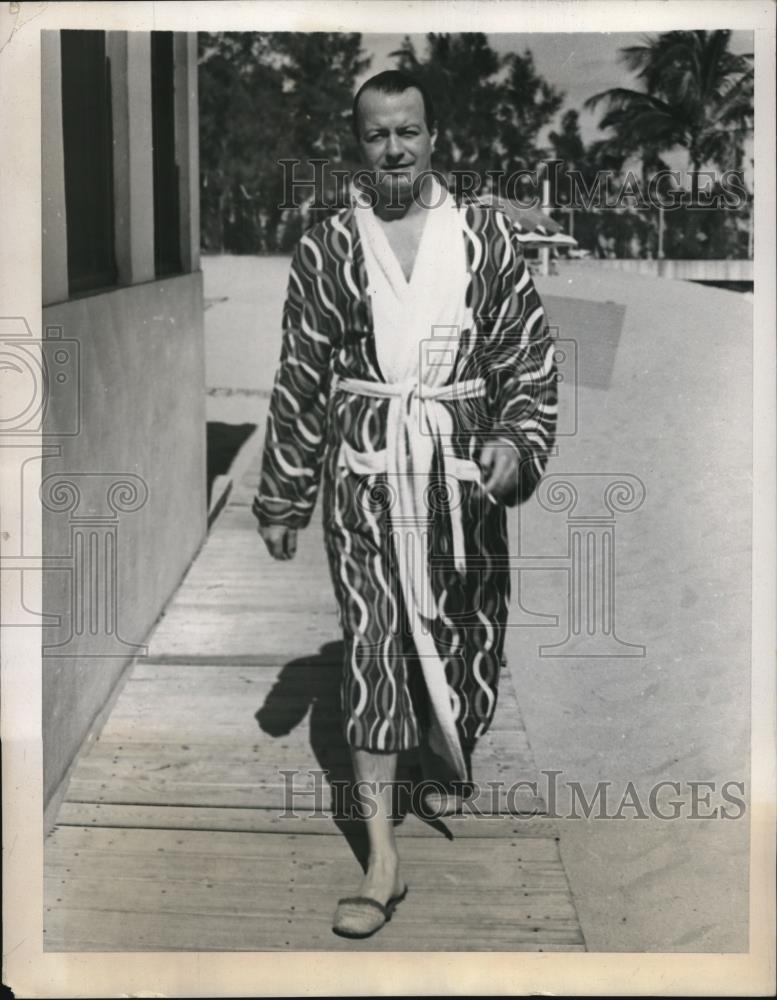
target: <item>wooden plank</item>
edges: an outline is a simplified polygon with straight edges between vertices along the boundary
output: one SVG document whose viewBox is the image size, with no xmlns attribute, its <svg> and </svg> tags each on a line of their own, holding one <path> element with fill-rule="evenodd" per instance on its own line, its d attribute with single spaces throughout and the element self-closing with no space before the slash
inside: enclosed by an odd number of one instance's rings
<svg viewBox="0 0 777 1000">
<path fill-rule="evenodd" d="M 317 768 L 295 767 L 283 775 L 284 762 L 259 759 L 253 764 L 241 761 L 230 768 L 229 761 L 194 760 L 190 763 L 157 763 L 154 759 L 120 762 L 88 757 L 80 763 L 66 796 L 69 801 L 173 804 L 178 803 L 266 808 L 280 810 L 341 809 L 347 806 L 346 784 L 350 785 L 353 779 L 349 763 L 326 760 Z M 536 784 L 513 773 L 493 772 L 489 781 L 475 783 L 475 794 L 466 799 L 466 808 L 470 813 L 500 811 L 545 812 L 544 803 Z M 399 776 L 396 794 L 407 810 L 412 801 L 420 811 L 427 792 L 436 788 L 432 782 L 417 781 Z"/>
<path fill-rule="evenodd" d="M 127 828 L 189 830 L 218 830 L 226 832 L 249 832 L 265 834 L 297 834 L 303 836 L 342 836 L 341 831 L 331 818 L 305 813 L 295 818 L 286 818 L 274 811 L 209 807 L 145 806 L 67 802 L 63 803 L 57 818 L 58 826 L 96 826 L 104 828 Z M 410 814 L 394 828 L 398 838 L 417 837 L 441 838 L 445 836 L 487 838 L 543 837 L 559 839 L 555 822 L 543 816 L 510 817 L 506 815 L 483 817 L 469 815 L 446 817 L 434 825 Z"/>
<path fill-rule="evenodd" d="M 247 705 L 214 704 L 212 714 L 208 717 L 198 715 L 197 711 L 208 699 L 203 699 L 195 706 L 181 706 L 178 717 L 169 719 L 165 729 L 164 712 L 144 714 L 126 703 L 119 704 L 103 731 L 105 744 L 128 747 L 137 744 L 203 746 L 221 742 L 225 745 L 250 748 L 256 745 L 269 747 L 281 741 L 296 751 L 303 745 L 316 752 L 345 746 L 339 709 L 326 711 L 317 700 L 312 707 L 305 702 L 273 705 L 271 710 L 251 699 Z M 489 751 L 500 754 L 505 763 L 531 752 L 520 737 L 513 738 L 503 721 L 481 739 L 475 751 L 475 758 L 488 756 Z"/>
<path fill-rule="evenodd" d="M 319 579 L 324 593 L 332 593 L 331 583 L 326 587 L 329 569 L 322 539 L 320 549 L 301 551 L 301 558 L 282 562 L 273 562 L 265 552 L 263 543 L 247 536 L 244 527 L 227 534 L 220 530 L 210 537 L 196 563 L 192 566 L 182 587 L 187 588 L 192 584 L 215 585 L 238 579 L 254 583 L 258 588 L 286 590 L 292 581 L 306 580 L 310 585 L 312 568 Z M 215 569 L 220 570 L 224 575 L 208 576 Z M 183 588 L 181 594 L 187 593 Z"/>
<path fill-rule="evenodd" d="M 162 620 L 148 643 L 149 653 L 153 656 L 163 653 L 184 654 L 195 648 L 202 655 L 215 654 L 226 655 L 271 654 L 284 661 L 313 654 L 322 646 L 340 638 L 340 630 L 335 617 L 321 614 L 302 618 L 292 607 L 288 611 L 269 614 L 220 614 L 206 620 L 199 614 L 188 617 L 178 616 Z"/>
<path fill-rule="evenodd" d="M 304 662 L 287 664 L 275 673 L 271 668 L 213 668 L 213 672 L 204 673 L 201 681 L 190 674 L 184 674 L 180 681 L 174 677 L 171 666 L 169 678 L 155 682 L 131 678 L 116 703 L 115 715 L 133 717 L 140 715 L 149 722 L 166 719 L 173 729 L 175 721 L 196 716 L 204 721 L 215 715 L 227 722 L 253 708 L 255 712 L 260 708 L 282 715 L 308 705 L 315 699 L 317 711 L 340 719 L 339 668 L 332 665 L 310 666 Z M 488 733 L 515 732 L 523 729 L 517 705 L 505 692 Z M 205 705 L 210 705 L 210 711 L 202 711 Z M 504 678 L 506 687 L 510 679 Z"/>
<path fill-rule="evenodd" d="M 147 720 L 149 726 L 166 718 L 172 730 L 177 723 L 201 718 L 203 722 L 215 719 L 228 724 L 247 714 L 252 715 L 262 709 L 269 723 L 276 715 L 281 718 L 312 706 L 317 716 L 336 721 L 339 729 L 342 718 L 336 684 L 329 689 L 310 686 L 296 690 L 275 691 L 272 687 L 242 685 L 234 688 L 219 691 L 192 689 L 182 698 L 178 693 L 162 688 L 156 696 L 152 690 L 144 700 L 139 695 L 143 693 L 134 687 L 123 690 L 116 703 L 115 718 Z M 500 717 L 495 720 L 489 732 L 516 731 L 518 720 L 508 720 L 505 713 L 500 713 Z M 203 710 L 204 705 L 210 705 L 211 711 L 206 714 Z"/>
<path fill-rule="evenodd" d="M 137 755 L 132 753 L 134 732 L 130 722 L 113 722 L 110 729 L 111 741 L 105 744 L 98 741 L 85 752 L 73 777 L 100 780 L 109 786 L 120 776 L 138 778 L 167 777 L 171 782 L 191 776 L 215 780 L 214 775 L 222 776 L 225 782 L 255 782 L 263 775 L 290 788 L 315 787 L 321 782 L 320 774 L 339 782 L 353 780 L 350 755 L 344 745 L 314 732 L 315 743 L 311 748 L 311 733 L 307 722 L 274 740 L 259 741 L 248 720 L 241 720 L 241 726 L 224 724 L 217 728 L 212 721 L 205 732 L 193 722 L 185 729 L 165 730 L 160 724 L 142 734 Z M 541 796 L 543 787 L 528 748 L 510 747 L 503 749 L 495 742 L 480 746 L 473 759 L 473 777 L 484 793 L 494 796 L 497 785 L 506 794 L 513 785 L 522 782 L 522 790 Z M 422 774 L 414 765 L 412 753 L 401 755 L 398 775 L 400 779 L 421 778 Z M 152 741 L 157 742 L 158 756 L 154 757 L 146 752 Z M 423 780 L 431 780 L 434 775 L 424 773 Z M 166 738 L 180 742 L 163 743 Z M 179 750 L 180 746 L 192 748 L 188 751 Z"/>
<path fill-rule="evenodd" d="M 296 798 L 321 788 L 320 808 L 329 808 L 325 770 L 339 782 L 352 779 L 349 752 L 342 735 L 339 699 L 339 666 L 311 667 L 305 663 L 273 670 L 253 667 L 140 665 L 120 696 L 100 739 L 85 754 L 70 786 L 69 800 L 77 802 L 99 802 L 282 809 L 287 803 L 286 793 L 292 782 Z M 536 771 L 506 670 L 497 715 L 489 732 L 480 742 L 474 758 L 474 774 L 482 789 L 469 811 L 528 813 L 544 813 L 542 798 L 528 787 L 510 789 L 517 782 L 537 781 Z M 317 805 L 311 795 L 309 801 L 298 803 L 303 810 Z M 284 778 L 280 771 L 296 770 L 294 778 Z M 489 783 L 500 782 L 503 786 L 497 793 Z M 304 688 L 314 678 L 313 692 Z M 276 735 L 262 731 L 260 724 Z"/>
<path fill-rule="evenodd" d="M 341 643 L 333 643 L 325 655 L 313 654 L 301 658 L 292 664 L 278 659 L 225 658 L 210 659 L 189 654 L 189 658 L 155 657 L 144 657 L 133 664 L 130 679 L 133 683 L 143 681 L 156 681 L 166 684 L 180 684 L 189 690 L 191 686 L 209 683 L 216 686 L 234 683 L 237 674 L 247 679 L 242 683 L 250 682 L 260 684 L 277 683 L 281 672 L 303 676 L 307 673 L 325 674 L 329 680 L 338 683 L 343 669 L 343 654 Z M 496 715 L 500 715 L 506 709 L 502 702 L 509 706 L 518 705 L 511 691 L 500 689 L 500 700 Z M 501 672 L 501 682 L 510 683 L 512 678 L 508 669 Z M 274 669 L 276 673 L 275 678 L 268 672 Z M 502 692 L 506 698 L 501 699 Z"/>
<path fill-rule="evenodd" d="M 279 676 L 282 671 L 296 676 L 301 684 L 312 675 L 316 676 L 318 685 L 338 686 L 343 669 L 339 663 L 319 664 L 302 660 L 298 666 L 279 665 L 275 671 L 266 667 L 250 667 L 238 668 L 218 666 L 214 667 L 199 666 L 191 669 L 152 666 L 144 669 L 141 663 L 134 668 L 128 682 L 129 686 L 124 700 L 128 702 L 137 700 L 139 709 L 143 707 L 144 696 L 152 702 L 158 698 L 177 698 L 180 693 L 191 694 L 195 697 L 213 697 L 227 699 L 242 698 L 250 687 L 253 692 L 268 693 L 281 683 Z M 290 691 L 287 699 L 295 700 Z M 147 674 L 156 669 L 156 676 Z M 192 692 L 192 684 L 197 685 Z"/>
<path fill-rule="evenodd" d="M 106 742 L 98 741 L 85 752 L 82 759 L 84 766 L 101 757 L 105 760 L 104 775 L 107 784 L 114 776 L 112 749 L 104 748 L 123 747 L 122 755 L 130 748 L 157 743 L 160 756 L 144 765 L 143 769 L 149 772 L 173 769 L 167 765 L 180 763 L 176 748 L 180 746 L 195 747 L 201 757 L 208 755 L 216 762 L 238 756 L 248 760 L 256 757 L 259 764 L 274 771 L 279 782 L 284 780 L 280 769 L 307 772 L 330 770 L 337 781 L 350 778 L 352 773 L 349 759 L 340 736 L 328 737 L 321 730 L 338 732 L 331 723 L 324 724 L 316 714 L 297 723 L 296 719 L 275 719 L 277 738 L 270 738 L 260 732 L 252 715 L 220 723 L 213 719 L 201 724 L 193 717 L 185 729 L 181 724 L 167 730 L 161 722 L 146 726 L 140 733 L 132 719 L 110 719 L 105 730 Z M 493 742 L 482 742 L 473 758 L 473 779 L 486 789 L 493 780 L 508 784 L 518 781 L 534 781 L 539 795 L 543 786 L 534 765 L 529 748 L 513 744 L 505 747 L 495 738 Z M 128 757 L 117 764 L 126 770 Z"/>
<path fill-rule="evenodd" d="M 235 668 L 246 666 L 280 668 L 288 663 L 275 653 L 246 653 L 227 655 L 212 652 L 201 656 L 196 652 L 189 651 L 184 653 L 173 653 L 142 657 L 133 667 L 145 664 L 157 664 L 167 666 L 187 665 L 192 666 L 216 666 Z M 301 664 L 312 662 L 326 666 L 340 664 L 342 659 L 338 643 L 332 642 L 325 647 L 325 653 L 319 652 L 301 657 L 297 662 Z M 335 650 L 335 654 L 330 654 L 329 650 Z"/>
<path fill-rule="evenodd" d="M 352 881 L 358 884 L 359 867 L 344 839 L 330 836 L 277 836 L 153 830 L 110 830 L 59 827 L 47 840 L 46 947 L 70 950 L 242 950 L 341 947 L 334 943 L 329 923 L 338 897 Z M 546 837 L 501 841 L 475 839 L 437 843 L 424 838 L 407 839 L 403 853 L 403 870 L 412 890 L 395 919 L 372 944 L 396 950 L 514 950 L 584 946 L 555 841 Z"/>
<path fill-rule="evenodd" d="M 314 754 L 305 738 L 295 743 L 287 737 L 281 740 L 239 744 L 118 743 L 99 739 L 82 757 L 70 783 L 68 800 L 77 801 L 174 804 L 231 805 L 283 808 L 329 808 L 331 782 L 339 783 L 338 801 L 344 802 L 343 784 L 354 779 L 347 747 L 333 745 L 333 740 Z M 502 747 L 497 743 L 483 743 L 475 757 L 473 767 L 477 794 L 467 808 L 491 811 L 495 808 L 510 811 L 514 802 L 521 813 L 533 810 L 544 812 L 544 804 L 528 748 Z M 398 780 L 403 801 L 422 794 L 420 786 L 435 787 L 417 772 L 410 770 L 412 755 L 399 763 Z"/>
<path fill-rule="evenodd" d="M 88 747 L 82 758 L 84 762 L 98 758 L 141 760 L 153 758 L 159 763 L 171 761 L 178 763 L 200 759 L 229 761 L 250 760 L 257 756 L 267 759 L 282 758 L 284 754 L 299 753 L 300 747 L 305 746 L 312 750 L 305 727 L 297 727 L 287 734 L 275 736 L 259 731 L 253 741 L 232 739 L 215 752 L 211 743 L 189 742 L 177 743 L 166 741 L 136 739 L 129 742 L 121 742 L 101 737 Z M 518 761 L 523 754 L 527 756 L 527 764 L 534 764 L 528 757 L 530 752 L 525 733 L 492 732 L 480 740 L 473 757 L 477 761 Z M 327 747 L 329 756 L 339 759 L 349 757 L 350 751 L 342 736 L 336 740 L 336 732 Z M 399 754 L 400 762 L 416 762 L 417 750 L 409 750 Z"/>
<path fill-rule="evenodd" d="M 338 683 L 344 667 L 342 643 L 338 640 L 328 644 L 323 651 L 311 652 L 291 661 L 284 660 L 281 655 L 271 659 L 262 658 L 253 663 L 248 653 L 243 659 L 220 656 L 210 660 L 207 654 L 190 653 L 188 657 L 144 657 L 133 664 L 130 680 L 135 684 L 156 682 L 162 685 L 178 685 L 185 687 L 195 682 L 194 693 L 206 684 L 216 691 L 224 685 L 231 686 L 252 683 L 267 686 L 283 681 L 288 685 L 293 677 L 295 682 L 310 675 L 321 682 L 321 686 Z M 501 670 L 497 717 L 509 709 L 517 712 L 517 702 L 510 683 L 511 675 L 509 668 Z M 268 668 L 275 668 L 276 676 L 272 675 Z"/>
<path fill-rule="evenodd" d="M 335 782 L 354 781 L 350 757 L 347 751 L 331 750 L 315 761 L 309 751 L 296 754 L 292 748 L 273 746 L 267 751 L 262 747 L 251 754 L 250 749 L 219 748 L 217 753 L 206 754 L 180 752 L 166 753 L 164 744 L 159 744 L 161 749 L 157 757 L 151 754 L 129 755 L 122 751 L 115 756 L 93 751 L 85 755 L 78 768 L 78 779 L 100 781 L 108 785 L 130 780 L 148 781 L 161 779 L 171 784 L 215 784 L 253 784 L 266 781 L 289 789 L 289 795 L 298 788 L 316 789 Z M 485 752 L 477 760 L 475 782 L 484 794 L 494 796 L 499 788 L 506 794 L 515 785 L 519 791 L 539 793 L 537 783 L 529 784 L 531 762 L 527 760 L 524 768 L 511 768 Z M 405 795 L 416 788 L 419 795 L 438 789 L 432 778 L 424 778 L 419 771 L 404 766 L 399 769 L 396 781 L 398 793 Z"/>
<path fill-rule="evenodd" d="M 342 737 L 336 684 L 331 683 L 332 704 L 316 696 L 312 717 L 305 698 L 298 700 L 299 683 L 289 683 L 286 689 L 298 692 L 287 697 L 272 670 L 210 666 L 206 668 L 183 665 L 173 668 L 150 665 L 146 674 L 128 682 L 100 739 L 86 754 L 71 784 L 71 801 L 283 809 L 289 782 L 280 774 L 281 769 L 302 771 L 293 778 L 293 787 L 303 795 L 322 786 L 317 772 L 330 769 L 335 780 L 351 779 L 349 756 Z M 506 676 L 497 716 L 489 733 L 481 740 L 475 756 L 475 775 L 484 790 L 469 811 L 527 813 L 544 813 L 544 802 L 525 787 L 514 800 L 509 786 L 518 781 L 529 782 L 538 778 L 521 724 L 517 706 Z M 337 670 L 315 672 L 326 691 Z M 279 736 L 272 738 L 258 727 L 257 714 L 265 713 L 264 721 Z M 488 785 L 501 780 L 505 787 L 498 796 Z M 319 804 L 328 809 L 328 792 Z M 204 670 L 201 683 L 196 683 L 198 670 Z M 272 698 L 272 712 L 266 710 L 267 699 Z M 316 805 L 312 798 L 302 808 Z"/>
<path fill-rule="evenodd" d="M 194 711 L 179 719 L 171 719 L 166 724 L 163 716 L 145 718 L 134 713 L 123 711 L 110 716 L 103 730 L 103 737 L 107 742 L 127 746 L 136 742 L 164 744 L 237 745 L 250 747 L 262 740 L 282 739 L 312 747 L 314 751 L 329 747 L 343 738 L 326 733 L 340 734 L 341 720 L 339 713 L 325 713 L 316 705 L 311 709 L 304 705 L 298 710 L 273 711 L 263 722 L 272 728 L 273 735 L 262 731 L 255 716 L 262 705 L 252 704 L 238 711 L 222 713 L 221 717 L 198 716 Z M 507 731 L 507 723 L 503 722 L 491 730 L 492 737 Z M 509 752 L 519 752 L 521 747 L 511 747 Z M 481 742 L 485 748 L 487 736 Z M 476 753 L 486 752 L 479 747 Z"/>
<path fill-rule="evenodd" d="M 53 876 L 46 878 L 44 888 L 44 906 L 61 904 L 72 909 L 108 910 L 123 907 L 126 912 L 240 914 L 247 916 L 259 914 L 287 916 L 304 907 L 305 916 L 316 915 L 326 920 L 332 912 L 343 887 L 334 882 L 326 884 L 312 881 L 304 886 L 294 882 L 293 893 L 281 893 L 270 881 L 244 881 L 226 882 L 172 878 L 161 880 L 138 876 L 104 879 L 86 873 L 66 880 Z M 517 924 L 535 925 L 541 921 L 543 928 L 562 930 L 574 925 L 576 913 L 566 892 L 544 892 L 525 897 L 521 894 L 494 893 L 462 894 L 456 891 L 457 905 L 455 912 L 439 904 L 454 895 L 450 889 L 439 894 L 426 891 L 415 894 L 411 889 L 407 899 L 413 903 L 403 910 L 411 920 L 430 919 L 438 930 L 465 922 L 492 925 L 508 919 Z"/>
<path fill-rule="evenodd" d="M 225 697 L 212 700 L 210 716 L 203 715 L 208 698 L 182 697 L 178 699 L 160 699 L 146 711 L 126 700 L 119 700 L 109 723 L 103 730 L 103 745 L 128 748 L 136 745 L 177 746 L 210 746 L 221 735 L 224 744 L 244 748 L 249 752 L 256 746 L 272 755 L 272 746 L 288 748 L 298 754 L 301 747 L 307 747 L 315 753 L 346 749 L 339 706 L 330 708 L 317 698 L 312 706 L 307 700 L 273 698 L 271 707 L 260 699 L 249 697 L 231 700 Z M 474 752 L 474 759 L 486 759 L 493 752 L 503 763 L 515 763 L 530 752 L 524 734 L 510 732 L 503 721 L 480 740 Z M 166 729 L 164 708 L 171 710 Z M 176 702 L 187 702 L 176 710 Z"/>
<path fill-rule="evenodd" d="M 330 860 L 337 857 L 350 858 L 352 854 L 344 837 L 313 837 L 293 833 L 282 836 L 269 837 L 254 833 L 195 831 L 128 829 L 109 830 L 85 826 L 81 827 L 57 827 L 46 840 L 46 852 L 70 853 L 87 850 L 115 856 L 117 852 L 144 853 L 153 842 L 154 852 L 195 853 L 221 857 L 228 855 L 242 858 L 304 856 L 309 860 Z M 558 845 L 553 837 L 511 838 L 488 844 L 488 857 L 482 862 L 498 870 L 498 861 L 513 864 L 529 861 L 557 861 Z M 445 857 L 469 856 L 471 849 L 467 843 L 457 844 L 440 837 L 437 842 L 428 838 L 414 838 L 408 849 L 408 859 L 430 861 Z M 495 869 L 494 878 L 500 881 L 502 876 Z"/>
<path fill-rule="evenodd" d="M 55 851 L 47 863 L 47 877 L 63 888 L 79 877 L 96 878 L 106 883 L 105 893 L 114 893 L 112 905 L 118 907 L 122 880 L 134 877 L 158 883 L 176 882 L 242 886 L 250 883 L 263 898 L 270 899 L 294 890 L 325 890 L 330 900 L 356 889 L 362 877 L 362 870 L 354 858 L 348 863 L 334 860 L 300 861 L 295 864 L 283 858 L 254 858 L 249 861 L 243 857 L 199 855 L 176 856 L 166 853 L 141 855 L 120 851 L 113 856 L 104 852 L 83 852 L 75 855 L 61 856 Z M 435 881 L 444 883 L 447 899 L 454 890 L 459 900 L 474 899 L 489 893 L 495 906 L 500 883 L 488 880 L 488 864 L 458 857 L 444 862 L 415 862 L 403 859 L 402 873 L 409 883 L 424 894 L 441 895 L 435 888 Z M 542 865 L 535 863 L 510 869 L 510 890 L 516 906 L 527 906 L 533 899 L 570 898 L 563 870 L 559 870 L 558 863 Z M 52 903 L 62 902 L 59 894 Z"/>
<path fill-rule="evenodd" d="M 199 715 L 195 708 L 181 705 L 176 718 L 171 718 L 165 723 L 164 712 L 150 710 L 144 715 L 125 702 L 117 702 L 116 710 L 104 728 L 101 738 L 105 744 L 127 747 L 137 744 L 204 746 L 220 742 L 238 747 L 268 746 L 286 744 L 298 751 L 301 744 L 317 751 L 345 746 L 339 707 L 328 710 L 318 698 L 312 706 L 306 701 L 299 703 L 279 699 L 269 709 L 263 702 L 250 699 L 247 707 L 239 702 L 234 706 L 219 706 L 219 714 Z M 505 763 L 530 753 L 523 735 L 509 732 L 506 720 L 500 720 L 479 743 L 475 751 L 475 758 L 488 755 L 489 749 L 501 756 Z M 201 699 L 196 707 L 203 709 L 207 699 Z"/>
<path fill-rule="evenodd" d="M 71 781 L 67 797 L 69 802 L 97 803 L 119 803 L 135 805 L 164 805 L 253 809 L 264 809 L 276 812 L 293 811 L 301 814 L 309 810 L 326 814 L 330 813 L 330 798 L 325 782 L 316 795 L 314 786 L 294 786 L 294 799 L 289 799 L 287 786 L 262 781 L 256 784 L 233 784 L 228 786 L 218 783 L 174 783 L 160 779 L 115 781 L 111 783 L 80 779 L 77 775 Z M 528 794 L 506 795 L 502 793 L 492 793 L 487 790 L 467 803 L 466 809 L 475 814 L 543 815 L 547 810 L 541 797 Z"/>
<path fill-rule="evenodd" d="M 419 926 L 397 916 L 376 935 L 364 941 L 351 941 L 336 936 L 331 931 L 330 921 L 288 918 L 280 926 L 277 918 L 247 918 L 243 915 L 177 914 L 174 920 L 167 914 L 146 913 L 126 915 L 123 911 L 55 910 L 48 914 L 43 950 L 72 952 L 175 951 L 229 952 L 290 951 L 440 952 L 451 951 L 494 952 L 585 951 L 581 938 L 570 931 L 535 930 L 521 933 L 505 921 L 494 928 L 464 928 L 456 935 L 449 929 L 444 937 L 432 936 L 433 920 Z"/>
</svg>

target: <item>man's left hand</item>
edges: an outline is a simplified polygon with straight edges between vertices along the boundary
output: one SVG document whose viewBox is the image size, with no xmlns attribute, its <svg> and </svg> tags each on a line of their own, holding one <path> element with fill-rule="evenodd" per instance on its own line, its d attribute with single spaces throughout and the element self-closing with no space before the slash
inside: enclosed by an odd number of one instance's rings
<svg viewBox="0 0 777 1000">
<path fill-rule="evenodd" d="M 483 486 L 486 493 L 490 493 L 495 499 L 503 501 L 515 494 L 519 484 L 520 470 L 519 455 L 516 449 L 505 441 L 488 442 L 483 448 L 480 457 L 480 463 L 485 475 Z"/>
</svg>

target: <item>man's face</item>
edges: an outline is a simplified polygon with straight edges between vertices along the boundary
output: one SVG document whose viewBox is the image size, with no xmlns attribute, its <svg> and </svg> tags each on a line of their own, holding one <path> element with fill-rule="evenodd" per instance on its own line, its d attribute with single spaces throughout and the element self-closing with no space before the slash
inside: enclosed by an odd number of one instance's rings
<svg viewBox="0 0 777 1000">
<path fill-rule="evenodd" d="M 398 94 L 388 94 L 368 88 L 360 98 L 357 109 L 361 150 L 366 166 L 374 171 L 379 189 L 388 197 L 393 192 L 400 202 L 413 192 L 416 180 L 431 168 L 431 159 L 436 133 L 429 133 L 425 120 L 423 97 L 417 88 L 410 88 Z"/>
</svg>

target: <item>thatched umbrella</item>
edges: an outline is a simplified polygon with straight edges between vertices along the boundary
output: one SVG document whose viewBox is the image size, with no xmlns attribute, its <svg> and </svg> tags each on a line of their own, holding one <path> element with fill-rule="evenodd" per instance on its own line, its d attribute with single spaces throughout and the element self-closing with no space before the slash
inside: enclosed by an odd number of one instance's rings
<svg viewBox="0 0 777 1000">
<path fill-rule="evenodd" d="M 578 243 L 573 237 L 563 233 L 561 225 L 540 209 L 533 207 L 526 207 L 513 200 L 492 194 L 487 194 L 478 198 L 482 203 L 494 205 L 506 213 L 513 223 L 520 241 L 530 246 L 542 247 L 552 245 L 571 247 L 577 247 Z"/>
</svg>

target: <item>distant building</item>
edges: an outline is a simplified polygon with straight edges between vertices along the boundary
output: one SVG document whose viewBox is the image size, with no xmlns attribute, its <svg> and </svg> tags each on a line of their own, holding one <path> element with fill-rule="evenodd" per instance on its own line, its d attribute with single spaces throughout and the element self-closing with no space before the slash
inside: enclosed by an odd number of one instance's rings
<svg viewBox="0 0 777 1000">
<path fill-rule="evenodd" d="M 44 802 L 52 808 L 79 746 L 92 731 L 124 670 L 184 574 L 206 532 L 206 438 L 202 278 L 199 263 L 197 40 L 194 32 L 42 31 L 42 149 L 43 323 L 49 369 L 42 478 L 44 579 L 43 695 Z"/>
</svg>

